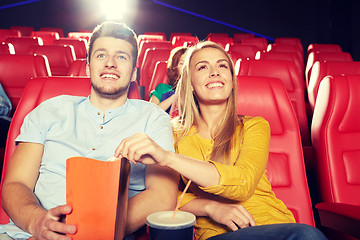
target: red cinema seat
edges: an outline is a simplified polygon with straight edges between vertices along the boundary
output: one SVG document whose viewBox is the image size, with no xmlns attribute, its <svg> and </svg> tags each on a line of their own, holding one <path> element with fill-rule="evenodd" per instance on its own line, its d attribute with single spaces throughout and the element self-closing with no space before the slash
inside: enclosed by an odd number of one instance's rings
<svg viewBox="0 0 360 240">
<path fill-rule="evenodd" d="M 21 36 L 31 36 L 31 34 L 34 30 L 34 27 L 28 26 L 11 26 L 10 29 L 12 30 L 16 30 L 20 32 Z"/>
<path fill-rule="evenodd" d="M 301 140 L 296 116 L 286 90 L 282 82 L 278 79 L 265 77 L 245 76 L 238 76 L 238 101 L 237 112 L 242 115 L 257 116 L 262 116 L 269 122 L 271 130 L 271 135 L 269 153 L 269 159 L 267 167 L 267 175 L 277 197 L 282 200 L 294 215 L 297 222 L 314 226 L 314 219 L 304 163 Z"/>
<path fill-rule="evenodd" d="M 144 35 L 155 35 L 162 36 L 166 41 L 166 34 L 163 32 L 144 32 Z"/>
<path fill-rule="evenodd" d="M 75 55 L 74 48 L 70 45 L 62 46 L 64 45 L 45 45 L 43 46 L 31 46 L 29 51 L 30 52 L 28 53 L 45 55 L 48 59 L 52 75 L 55 76 L 67 76 L 71 65 L 76 58 Z"/>
<path fill-rule="evenodd" d="M 300 59 L 302 59 L 303 62 L 305 62 L 304 59 L 304 54 L 303 49 L 296 45 L 284 44 L 280 44 L 272 43 L 270 44 L 269 44 L 266 50 L 266 51 L 271 52 L 269 51 L 276 52 L 287 52 L 296 53 Z"/>
<path fill-rule="evenodd" d="M 64 33 L 62 28 L 52 27 L 42 27 L 41 26 L 40 31 L 57 32 L 58 33 L 60 38 L 63 38 L 64 37 Z"/>
<path fill-rule="evenodd" d="M 295 66 L 295 64 L 289 61 L 275 60 L 244 60 L 240 61 L 237 61 L 235 67 L 237 73 L 241 76 L 262 76 L 267 77 L 276 78 L 280 79 L 283 83 L 291 101 L 293 107 L 295 111 L 297 119 L 299 124 L 302 142 L 304 146 L 310 146 L 309 130 L 306 111 L 304 93 L 305 91 L 303 78 L 300 75 Z"/>
<path fill-rule="evenodd" d="M 317 61 L 333 61 L 352 62 L 353 60 L 351 54 L 347 52 L 320 52 L 318 51 L 314 52 L 314 51 L 309 53 L 305 67 L 305 75 L 306 85 L 307 87 L 311 76 L 311 72 L 313 64 Z"/>
<path fill-rule="evenodd" d="M 308 94 L 309 104 L 312 111 L 316 103 L 317 96 L 320 83 L 325 76 L 329 75 L 354 74 L 360 74 L 360 61 L 346 62 L 317 61 L 313 65 L 309 82 L 307 90 Z"/>
<path fill-rule="evenodd" d="M 77 59 L 86 58 L 87 56 L 87 47 L 86 43 L 87 43 L 85 39 L 77 39 L 65 38 L 61 38 L 56 40 L 55 40 L 53 44 L 56 45 L 69 45 L 73 46 L 75 52 L 76 58 Z"/>
<path fill-rule="evenodd" d="M 165 36 L 162 34 L 158 35 L 154 34 L 139 34 L 137 40 L 138 38 L 138 41 L 139 45 L 140 45 L 142 41 L 148 41 L 146 40 L 157 41 L 166 41 L 166 36 Z"/>
<path fill-rule="evenodd" d="M 67 37 L 70 38 L 80 39 L 84 39 L 86 40 L 86 44 L 88 44 L 89 41 L 92 34 L 91 32 L 69 32 Z"/>
<path fill-rule="evenodd" d="M 214 42 L 218 44 L 224 48 L 228 44 L 232 44 L 233 42 L 233 41 L 232 37 L 229 37 L 228 34 L 224 33 L 212 33 L 207 36 L 207 40 L 210 41 Z"/>
<path fill-rule="evenodd" d="M 171 41 L 173 48 L 181 46 L 184 46 L 184 42 L 185 43 L 195 44 L 199 42 L 199 40 L 197 36 L 174 36 Z"/>
<path fill-rule="evenodd" d="M 136 67 L 140 68 L 142 64 L 146 50 L 149 49 L 153 48 L 158 49 L 162 48 L 163 49 L 171 49 L 173 48 L 172 44 L 168 41 L 159 41 L 145 40 L 147 41 L 142 41 L 139 46 L 139 52 L 137 61 L 137 65 Z"/>
<path fill-rule="evenodd" d="M 1 42 L 0 45 L 0 54 L 15 54 L 15 50 L 13 45 L 11 43 Z"/>
<path fill-rule="evenodd" d="M 74 77 L 41 77 L 37 78 L 32 78 L 28 83 L 25 89 L 22 97 L 16 110 L 11 122 L 8 134 L 3 165 L 1 181 L 1 186 L 2 186 L 6 173 L 9 160 L 15 149 L 15 139 L 18 135 L 24 118 L 27 114 L 43 101 L 52 97 L 64 94 L 83 96 L 88 96 L 90 93 L 90 82 L 88 78 L 79 78 L 75 79 Z M 9 218 L 1 207 L 0 212 L 0 224 L 4 224 L 9 222 Z"/>
<path fill-rule="evenodd" d="M 173 32 L 170 34 L 170 38 L 169 39 L 171 43 L 173 39 L 175 36 L 191 36 L 193 35 L 189 32 Z"/>
<path fill-rule="evenodd" d="M 140 69 L 140 78 L 139 83 L 140 87 L 143 87 L 144 91 L 144 100 L 148 101 L 149 99 L 149 93 L 148 91 L 151 80 L 155 67 L 156 63 L 159 61 L 167 61 L 170 55 L 170 53 L 171 49 L 147 49 L 144 58 L 143 62 Z"/>
<path fill-rule="evenodd" d="M 290 61 L 294 63 L 297 69 L 305 81 L 305 76 L 304 72 L 305 68 L 303 59 L 299 57 L 299 56 L 297 53 L 293 52 L 280 52 L 268 51 L 270 52 L 262 51 L 263 52 L 258 51 L 256 55 L 255 59 L 260 59 L 277 60 L 281 60 Z"/>
<path fill-rule="evenodd" d="M 16 54 L 25 54 L 29 53 L 30 47 L 33 46 L 38 46 L 43 45 L 42 39 L 37 37 L 30 37 L 24 36 L 26 37 L 21 36 L 23 37 L 8 37 L 5 42 L 13 44 Z"/>
<path fill-rule="evenodd" d="M 153 75 L 149 85 L 149 89 L 148 90 L 149 94 L 161 83 L 169 84 L 169 82 L 167 74 L 167 61 L 158 61 L 155 66 Z"/>
<path fill-rule="evenodd" d="M 228 52 L 232 59 L 234 63 L 239 59 L 255 59 L 257 49 L 255 46 L 249 45 L 245 45 L 238 43 L 235 43 L 231 44 L 227 44 L 225 48 L 226 51 Z"/>
<path fill-rule="evenodd" d="M 250 33 L 234 33 L 233 36 L 233 42 L 236 43 L 241 43 L 241 40 L 244 38 L 254 38 L 255 36 L 254 34 Z"/>
<path fill-rule="evenodd" d="M 31 35 L 33 37 L 38 37 L 42 39 L 44 45 L 49 45 L 53 44 L 54 40 L 58 39 L 60 38 L 59 33 L 55 32 L 43 31 L 33 31 Z"/>
<path fill-rule="evenodd" d="M 5 41 L 7 37 L 14 37 L 12 36 L 20 37 L 21 35 L 21 33 L 19 31 L 11 29 L 0 29 L 0 42 L 4 42 Z"/>
<path fill-rule="evenodd" d="M 76 59 L 72 64 L 69 71 L 68 76 L 73 77 L 88 77 L 86 71 L 86 63 L 87 65 L 86 59 Z M 131 99 L 141 99 L 140 93 L 138 85 L 136 81 L 132 82 L 131 83 L 128 94 L 128 98 Z"/>
<path fill-rule="evenodd" d="M 336 44 L 309 44 L 308 48 L 307 49 L 307 55 L 311 54 L 309 53 L 312 52 L 342 52 L 342 49 L 340 45 Z"/>
<path fill-rule="evenodd" d="M 317 101 L 315 105 L 311 129 L 313 146 L 315 151 L 316 159 L 316 171 L 319 185 L 318 190 L 320 197 L 320 202 L 315 205 L 319 213 L 321 226 L 346 234 L 345 235 L 336 239 L 346 239 L 347 234 L 360 240 L 360 153 L 360 127 L 359 123 L 360 113 L 359 109 L 360 97 L 360 75 L 338 75 L 334 76 L 328 76 L 323 79 L 320 84 Z"/>
<path fill-rule="evenodd" d="M 15 110 L 19 102 L 21 96 L 27 83 L 31 78 L 41 76 L 51 76 L 51 72 L 49 66 L 47 58 L 41 55 L 19 54 L 12 55 L 8 54 L 0 54 L 0 81 L 11 102 L 13 106 L 13 110 Z"/>
<path fill-rule="evenodd" d="M 279 38 L 275 38 L 275 43 L 281 45 L 281 44 L 288 45 L 295 45 L 297 46 L 301 49 L 302 53 L 304 49 L 302 44 L 300 38 L 291 38 L 281 37 L 277 37 Z"/>
<path fill-rule="evenodd" d="M 258 51 L 266 50 L 268 43 L 266 39 L 264 38 L 259 37 L 255 37 L 253 38 L 244 38 L 241 40 L 241 44 L 246 45 L 251 45 L 256 47 Z"/>
</svg>

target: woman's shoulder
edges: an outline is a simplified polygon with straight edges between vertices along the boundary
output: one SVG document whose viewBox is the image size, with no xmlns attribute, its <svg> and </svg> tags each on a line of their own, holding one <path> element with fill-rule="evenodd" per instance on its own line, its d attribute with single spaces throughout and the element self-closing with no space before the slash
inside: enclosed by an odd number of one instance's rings
<svg viewBox="0 0 360 240">
<path fill-rule="evenodd" d="M 260 116 L 241 116 L 241 121 L 245 129 L 255 125 L 262 126 L 266 128 L 270 128 L 269 123 L 264 117 Z"/>
</svg>

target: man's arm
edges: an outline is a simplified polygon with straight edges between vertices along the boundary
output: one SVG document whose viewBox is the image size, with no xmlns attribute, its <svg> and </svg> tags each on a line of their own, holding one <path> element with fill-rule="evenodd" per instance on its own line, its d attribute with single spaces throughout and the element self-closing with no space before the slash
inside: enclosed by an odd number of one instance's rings
<svg viewBox="0 0 360 240">
<path fill-rule="evenodd" d="M 133 232 L 137 230 L 141 227 L 146 224 L 146 217 L 153 212 L 170 210 L 174 210 L 176 206 L 178 188 L 179 178 L 178 174 L 174 171 L 169 168 L 156 165 L 146 165 L 146 173 L 145 180 L 146 190 L 129 199 L 128 208 L 127 222 L 126 233 L 128 234 Z"/>
<path fill-rule="evenodd" d="M 54 236 L 59 235 L 55 232 L 68 233 L 76 233 L 76 227 L 59 222 L 60 217 L 65 214 L 69 214 L 72 210 L 70 206 L 61 206 L 51 209 L 48 211 L 41 207 L 36 197 L 33 192 L 36 182 L 38 178 L 40 165 L 44 147 L 42 144 L 32 143 L 19 143 L 13 155 L 10 159 L 2 190 L 2 206 L 9 216 L 18 227 L 40 239 L 49 239 Z M 58 238 L 61 239 L 70 239 L 64 236 L 64 238 Z"/>
</svg>

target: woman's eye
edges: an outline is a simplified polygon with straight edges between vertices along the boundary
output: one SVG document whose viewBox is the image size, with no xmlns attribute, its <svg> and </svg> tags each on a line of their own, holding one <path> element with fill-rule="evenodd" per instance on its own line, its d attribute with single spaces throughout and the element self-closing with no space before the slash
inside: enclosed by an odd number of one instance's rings
<svg viewBox="0 0 360 240">
<path fill-rule="evenodd" d="M 229 67 L 225 64 L 221 64 L 220 67 L 220 68 L 224 68 L 227 69 Z"/>
<path fill-rule="evenodd" d="M 198 70 L 199 71 L 205 69 L 206 67 L 207 66 L 203 65 L 199 67 Z"/>
</svg>

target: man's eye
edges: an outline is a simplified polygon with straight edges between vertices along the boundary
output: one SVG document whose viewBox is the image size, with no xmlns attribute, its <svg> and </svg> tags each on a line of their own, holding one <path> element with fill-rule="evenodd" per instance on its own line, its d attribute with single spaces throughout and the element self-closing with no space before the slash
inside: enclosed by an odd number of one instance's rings
<svg viewBox="0 0 360 240">
<path fill-rule="evenodd" d="M 122 60 L 127 60 L 127 58 L 125 56 L 121 55 L 117 57 L 119 58 L 117 59 Z"/>
<path fill-rule="evenodd" d="M 100 58 L 104 58 L 106 56 L 103 54 L 99 54 L 95 57 Z"/>
</svg>

